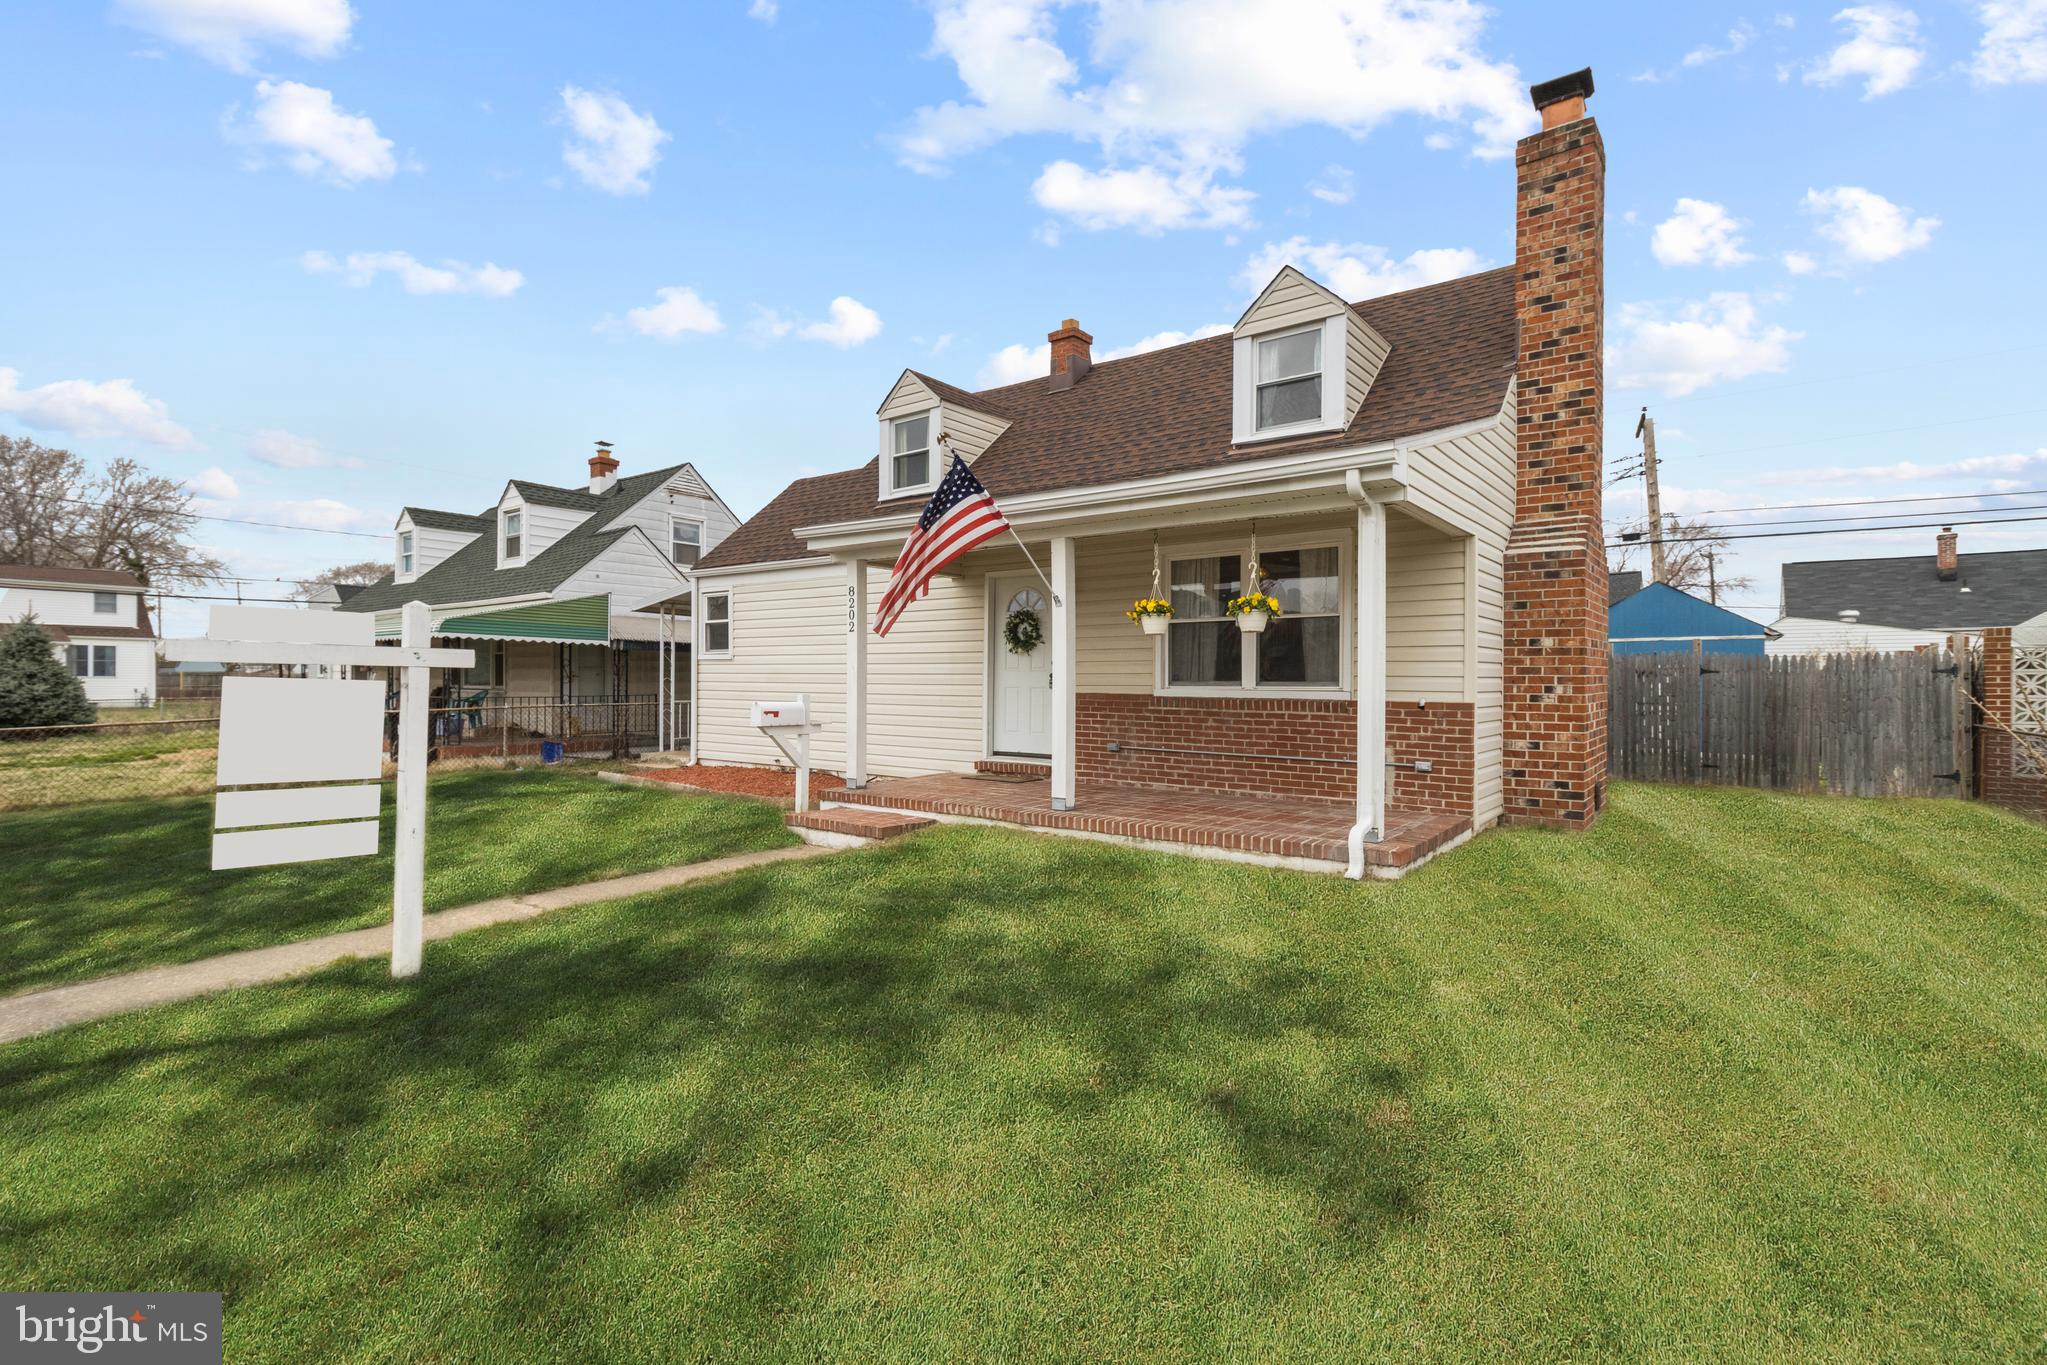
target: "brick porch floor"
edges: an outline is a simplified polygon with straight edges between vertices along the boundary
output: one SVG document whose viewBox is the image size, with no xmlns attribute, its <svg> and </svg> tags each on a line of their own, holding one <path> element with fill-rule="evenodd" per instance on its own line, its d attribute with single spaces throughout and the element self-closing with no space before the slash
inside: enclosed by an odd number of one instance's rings
<svg viewBox="0 0 2047 1365">
<path fill-rule="evenodd" d="M 865 789 L 826 788 L 818 797 L 823 802 L 944 815 L 1028 826 L 1342 865 L 1347 859 L 1347 836 L 1355 816 L 1349 804 L 1300 798 L 1278 798 L 1103 784 L 1080 784 L 1074 811 L 1051 810 L 1049 778 L 988 775 L 943 774 L 916 778 L 876 779 Z M 1390 815 L 1386 839 L 1367 848 L 1368 865 L 1390 872 L 1402 871 L 1470 830 L 1468 817 L 1397 810 Z"/>
</svg>

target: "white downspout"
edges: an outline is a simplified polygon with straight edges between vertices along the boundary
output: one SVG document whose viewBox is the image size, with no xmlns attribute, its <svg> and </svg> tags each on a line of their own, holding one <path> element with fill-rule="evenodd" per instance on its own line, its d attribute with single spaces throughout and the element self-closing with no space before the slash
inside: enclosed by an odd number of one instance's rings
<svg viewBox="0 0 2047 1365">
<path fill-rule="evenodd" d="M 1355 584 L 1356 658 L 1356 821 L 1349 833 L 1346 877 L 1356 880 L 1367 876 L 1365 846 L 1383 838 L 1386 808 L 1386 513 L 1365 487 L 1358 469 L 1346 473 L 1346 488 L 1358 511 Z"/>
</svg>

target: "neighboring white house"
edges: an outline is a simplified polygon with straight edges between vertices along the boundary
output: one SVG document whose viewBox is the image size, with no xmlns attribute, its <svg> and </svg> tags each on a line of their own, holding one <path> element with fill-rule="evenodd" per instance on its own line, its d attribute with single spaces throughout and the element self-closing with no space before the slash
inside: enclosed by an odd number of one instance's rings
<svg viewBox="0 0 2047 1365">
<path fill-rule="evenodd" d="M 155 637 L 145 601 L 146 586 L 133 575 L 118 571 L 0 564 L 0 635 L 29 615 L 52 637 L 60 657 L 81 681 L 89 699 L 102 706 L 148 706 L 154 701 L 156 676 Z"/>
<path fill-rule="evenodd" d="M 1771 624 L 1778 633 L 1765 647 L 1769 655 L 1893 652 L 1943 646 L 1951 634 L 2014 625 L 2047 612 L 2047 549 L 1960 554 L 1956 531 L 1942 528 L 1932 554 L 1891 557 L 1785 563 L 1781 571 L 1781 616 Z"/>
<path fill-rule="evenodd" d="M 607 443 L 600 443 L 583 487 L 562 487 L 520 480 L 507 481 L 493 504 L 474 514 L 407 506 L 393 528 L 391 576 L 374 585 L 322 595 L 311 607 L 374 614 L 379 639 L 397 638 L 401 606 L 416 599 L 430 606 L 434 637 L 476 647 L 477 666 L 452 682 L 454 696 L 484 708 L 540 703 L 635 702 L 634 726 L 652 734 L 658 699 L 668 700 L 672 713 L 686 697 L 690 569 L 737 526 L 737 518 L 694 468 L 685 462 L 622 479 Z M 536 708 L 528 730 L 558 727 Z"/>
</svg>

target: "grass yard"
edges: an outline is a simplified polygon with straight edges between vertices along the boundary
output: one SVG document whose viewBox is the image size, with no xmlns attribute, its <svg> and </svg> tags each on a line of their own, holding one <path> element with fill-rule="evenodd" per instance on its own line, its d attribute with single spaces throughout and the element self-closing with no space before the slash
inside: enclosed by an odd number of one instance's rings
<svg viewBox="0 0 2047 1365">
<path fill-rule="evenodd" d="M 106 803 L 0 815 L 0 994 L 377 924 L 390 918 L 393 803 L 386 796 L 379 856 L 218 873 L 209 870 L 212 797 Z M 425 902 L 429 910 L 789 843 L 780 813 L 758 802 L 647 791 L 558 770 L 480 771 L 439 774 L 431 784 Z"/>
<path fill-rule="evenodd" d="M 0 741 L 0 813 L 150 797 L 210 793 L 213 789 L 218 728 L 209 723 L 164 724 L 132 718 L 30 741 Z M 148 716 L 147 712 L 134 711 L 130 717 Z"/>
<path fill-rule="evenodd" d="M 0 1284 L 224 1289 L 230 1360 L 1164 1358 L 2015 1359 L 2047 1347 L 2047 832 L 1982 806 L 1623 787 L 1593 833 L 1495 833 L 1390 887 L 1176 859 L 1099 844 L 967 827 L 431 944 L 423 976 L 396 984 L 372 961 L 0 1049 Z"/>
</svg>

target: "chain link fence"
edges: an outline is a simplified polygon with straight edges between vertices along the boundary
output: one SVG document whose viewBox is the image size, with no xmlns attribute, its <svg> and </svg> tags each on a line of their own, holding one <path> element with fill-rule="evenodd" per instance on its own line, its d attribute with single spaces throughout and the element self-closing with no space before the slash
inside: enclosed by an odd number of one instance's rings
<svg viewBox="0 0 2047 1365">
<path fill-rule="evenodd" d="M 101 711 L 98 724 L 0 729 L 0 813 L 89 803 L 212 793 L 219 728 L 218 700 L 173 700 L 154 707 Z M 430 764 L 434 772 L 596 760 L 626 761 L 654 751 L 664 738 L 672 751 L 688 744 L 688 704 L 677 700 L 664 735 L 658 697 L 630 697 L 614 701 L 510 697 L 431 709 L 429 717 Z M 397 714 L 387 710 L 383 733 L 385 779 L 392 777 Z M 308 713 L 306 725 L 318 725 L 319 717 Z"/>
</svg>

